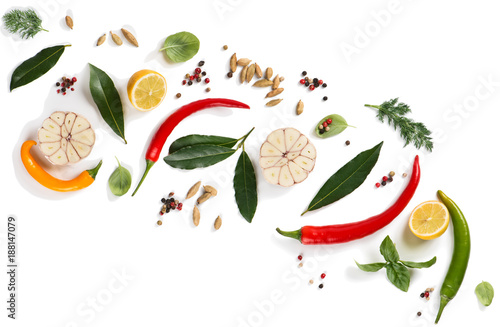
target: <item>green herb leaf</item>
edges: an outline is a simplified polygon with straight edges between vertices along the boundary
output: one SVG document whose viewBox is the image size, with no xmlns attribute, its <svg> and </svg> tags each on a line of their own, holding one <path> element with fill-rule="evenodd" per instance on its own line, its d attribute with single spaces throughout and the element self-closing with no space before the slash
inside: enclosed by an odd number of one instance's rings
<svg viewBox="0 0 500 327">
<path fill-rule="evenodd" d="M 349 125 L 348 125 L 345 119 L 341 116 L 337 114 L 333 114 L 325 117 L 317 123 L 316 128 L 315 126 L 316 135 L 321 138 L 326 138 L 339 134 L 344 131 L 347 127 L 354 127 Z M 329 129 L 328 131 L 324 130 L 324 134 L 323 132 L 321 135 L 319 126 L 323 124 L 327 119 L 332 119 L 332 123 L 328 125 Z"/>
<path fill-rule="evenodd" d="M 409 268 L 418 268 L 416 269 L 424 268 L 428 268 L 435 264 L 438 258 L 434 257 L 430 260 L 425 262 L 417 262 L 405 261 L 401 260 L 400 262 L 404 265 Z"/>
<path fill-rule="evenodd" d="M 164 46 L 160 51 L 165 50 L 166 55 L 172 62 L 176 63 L 180 62 L 184 62 L 190 59 L 196 55 L 199 49 L 200 45 L 200 41 L 196 36 L 191 33 L 187 32 L 180 32 L 175 34 L 168 36 L 165 41 Z"/>
<path fill-rule="evenodd" d="M 11 78 L 10 91 L 14 89 L 27 84 L 39 78 L 49 71 L 56 64 L 66 48 L 71 45 L 60 45 L 46 48 L 37 53 L 35 56 L 28 59 L 18 66 L 14 71 Z"/>
<path fill-rule="evenodd" d="M 189 146 L 197 145 L 206 144 L 216 145 L 228 148 L 232 148 L 236 144 L 238 140 L 236 139 L 225 137 L 209 135 L 205 135 L 191 134 L 193 135 L 188 135 L 180 138 L 176 140 L 170 145 L 169 149 L 169 153 L 173 153 L 184 147 Z"/>
<path fill-rule="evenodd" d="M 103 71 L 89 63 L 90 69 L 90 80 L 89 85 L 92 97 L 100 112 L 102 117 L 115 133 L 123 139 L 126 145 L 127 143 L 125 137 L 123 112 L 122 103 L 118 92 L 111 78 Z"/>
<path fill-rule="evenodd" d="M 235 193 L 235 198 L 241 215 L 250 223 L 251 223 L 256 211 L 258 199 L 257 196 L 257 188 L 255 172 L 251 161 L 247 153 L 243 150 L 238 160 L 235 170 L 235 175 L 233 181 L 233 185 Z"/>
<path fill-rule="evenodd" d="M 478 284 L 475 290 L 475 292 L 477 296 L 479 301 L 485 306 L 489 306 L 492 302 L 494 295 L 494 290 L 491 284 L 487 282 L 483 281 L 482 283 Z"/>
<path fill-rule="evenodd" d="M 357 266 L 362 270 L 366 272 L 374 272 L 378 271 L 386 265 L 386 263 L 380 263 L 364 264 L 360 264 L 356 261 L 355 261 Z"/>
<path fill-rule="evenodd" d="M 186 146 L 175 152 L 170 154 L 163 159 L 169 165 L 175 168 L 186 169 L 191 169 L 207 167 L 213 165 L 230 157 L 236 150 L 221 146 L 206 144 L 208 145 L 202 144 L 200 145 Z"/>
<path fill-rule="evenodd" d="M 412 111 L 406 103 L 398 103 L 398 97 L 385 102 L 380 105 L 371 105 L 367 104 L 364 106 L 378 109 L 377 116 L 380 121 L 384 122 L 384 118 L 386 118 L 389 125 L 393 125 L 394 129 L 400 128 L 400 136 L 404 139 L 406 147 L 409 143 L 413 143 L 417 149 L 424 147 L 429 151 L 432 151 L 433 147 L 432 137 L 430 137 L 431 133 L 423 123 L 413 121 L 413 120 L 404 116 Z"/>
<path fill-rule="evenodd" d="M 386 261 L 393 263 L 397 263 L 399 260 L 399 255 L 394 244 L 388 235 L 386 237 L 383 241 L 380 246 L 380 252 L 384 257 Z"/>
<path fill-rule="evenodd" d="M 115 157 L 118 163 L 118 166 L 110 176 L 108 182 L 109 187 L 112 193 L 117 196 L 121 196 L 127 193 L 131 186 L 132 179 L 131 174 L 126 168 L 122 167 L 120 163 L 116 157 Z"/>
<path fill-rule="evenodd" d="M 371 171 L 378 159 L 383 142 L 381 142 L 373 148 L 360 153 L 353 159 L 346 164 L 341 168 L 327 180 L 310 203 L 306 211 L 303 212 L 302 215 L 309 211 L 315 210 L 332 203 L 344 197 L 352 192 L 361 185 Z"/>
<path fill-rule="evenodd" d="M 14 9 L 7 13 L 3 16 L 3 20 L 5 28 L 11 33 L 13 34 L 17 33 L 23 39 L 33 38 L 38 32 L 43 31 L 48 31 L 45 29 L 43 29 L 41 25 L 42 21 L 37 14 L 33 9 L 30 8 L 25 10 L 19 9 Z"/>
<path fill-rule="evenodd" d="M 406 293 L 408 291 L 410 280 L 410 274 L 407 268 L 400 263 L 391 263 L 386 264 L 386 270 L 388 279 L 398 288 Z"/>
</svg>

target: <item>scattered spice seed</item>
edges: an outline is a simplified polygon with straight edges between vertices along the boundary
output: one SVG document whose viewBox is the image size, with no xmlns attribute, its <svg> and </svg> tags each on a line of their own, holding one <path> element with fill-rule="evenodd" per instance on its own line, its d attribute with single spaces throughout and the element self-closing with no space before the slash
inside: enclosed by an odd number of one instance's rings
<svg viewBox="0 0 500 327">
<path fill-rule="evenodd" d="M 66 25 L 71 29 L 73 29 L 73 21 L 71 17 L 70 16 L 66 16 L 65 19 Z"/>
<path fill-rule="evenodd" d="M 303 85 L 306 83 L 305 79 L 300 79 L 299 83 Z"/>
<path fill-rule="evenodd" d="M 326 276 L 325 272 L 324 274 L 323 272 L 320 277 L 322 278 L 320 279 L 324 279 Z"/>
<path fill-rule="evenodd" d="M 253 78 L 255 74 L 255 64 L 252 64 L 248 67 L 246 75 L 246 80 L 248 84 Z"/>
<path fill-rule="evenodd" d="M 279 81 L 282 82 L 286 79 L 285 78 L 284 76 L 280 76 Z"/>
<path fill-rule="evenodd" d="M 304 106 L 304 102 L 303 104 L 302 100 L 299 100 L 299 101 L 296 107 L 296 114 L 299 115 L 303 113 Z"/>
<path fill-rule="evenodd" d="M 219 215 L 214 222 L 214 226 L 215 230 L 217 230 L 221 227 L 222 221 Z"/>
<path fill-rule="evenodd" d="M 424 294 L 427 299 L 429 297 L 429 293 L 427 290 Z"/>
<path fill-rule="evenodd" d="M 257 81 L 251 86 L 260 87 L 267 87 L 272 85 L 273 83 L 273 82 L 267 79 L 262 79 Z"/>
<path fill-rule="evenodd" d="M 212 195 L 211 193 L 204 193 L 204 194 L 200 196 L 197 200 L 197 203 L 200 204 L 208 200 Z"/>
<path fill-rule="evenodd" d="M 178 98 L 180 98 L 181 97 L 181 93 L 177 93 L 176 96 Z"/>
<path fill-rule="evenodd" d="M 204 185 L 203 187 L 205 192 L 208 193 L 209 193 L 213 196 L 216 196 L 218 193 L 216 189 L 212 186 L 208 185 Z"/>
<path fill-rule="evenodd" d="M 231 71 L 227 73 L 227 77 L 230 78 L 234 77 L 233 76 L 233 71 L 232 73 Z"/>
<path fill-rule="evenodd" d="M 381 185 L 384 186 L 388 183 L 386 181 L 382 181 Z"/>
<path fill-rule="evenodd" d="M 199 67 L 202 67 L 205 63 L 205 61 L 200 61 L 198 64 Z"/>
<path fill-rule="evenodd" d="M 419 317 L 423 314 L 420 312 L 421 311 L 417 312 L 417 316 L 419 316 Z"/>
<path fill-rule="evenodd" d="M 203 71 L 201 74 L 202 76 L 206 76 L 207 72 L 206 74 L 206 71 Z"/>
<path fill-rule="evenodd" d="M 328 99 L 327 95 L 326 97 L 325 95 L 323 98 L 323 101 L 327 101 Z"/>
<path fill-rule="evenodd" d="M 273 69 L 270 67 L 269 66 L 266 70 L 265 75 L 266 79 L 270 80 L 272 78 L 273 74 Z"/>
<path fill-rule="evenodd" d="M 191 81 L 190 79 L 187 83 L 188 86 L 191 86 L 193 83 L 192 79 Z"/>
<path fill-rule="evenodd" d="M 106 42 L 106 34 L 104 34 L 99 38 L 97 40 L 97 46 L 99 46 L 103 44 L 104 42 L 105 40 Z"/>
<path fill-rule="evenodd" d="M 263 74 L 263 73 L 260 67 L 256 62 L 255 64 L 255 73 L 258 78 L 262 78 Z"/>
<path fill-rule="evenodd" d="M 189 190 L 186 196 L 186 199 L 188 199 L 194 196 L 198 191 L 201 185 L 201 181 L 199 181 L 193 185 Z"/>
<path fill-rule="evenodd" d="M 162 203 L 166 203 L 168 201 L 164 198 L 162 198 L 161 201 Z"/>
<path fill-rule="evenodd" d="M 327 86 L 326 82 L 325 84 L 324 82 L 322 85 L 323 88 L 326 88 Z"/>
<path fill-rule="evenodd" d="M 268 92 L 265 98 L 273 97 L 280 94 L 284 91 L 284 88 L 278 88 L 273 90 L 269 92 Z"/>
<path fill-rule="evenodd" d="M 248 71 L 248 66 L 244 66 L 242 70 L 241 69 L 240 78 L 240 82 L 243 83 L 244 83 L 246 79 L 247 69 Z"/>
<path fill-rule="evenodd" d="M 185 76 L 185 79 L 189 79 L 191 76 L 188 72 Z"/>
<path fill-rule="evenodd" d="M 420 296 L 422 298 L 424 298 L 425 297 L 425 293 L 421 293 Z"/>
<path fill-rule="evenodd" d="M 393 181 L 393 178 L 391 177 L 389 177 L 387 181 L 388 183 L 389 181 L 389 183 Z"/>
<path fill-rule="evenodd" d="M 407 177 L 407 173 L 403 173 L 402 176 L 403 178 Z"/>
<path fill-rule="evenodd" d="M 309 84 L 309 88 L 312 92 L 315 88 L 315 87 L 312 83 L 310 86 Z"/>
<path fill-rule="evenodd" d="M 430 291 L 433 292 L 434 290 L 434 288 L 431 288 Z"/>
<path fill-rule="evenodd" d="M 382 179 L 382 181 L 387 181 L 388 179 L 388 177 L 387 176 L 383 176 Z"/>
<path fill-rule="evenodd" d="M 206 92 L 210 92 L 211 90 L 211 88 L 209 87 L 205 89 Z"/>
<path fill-rule="evenodd" d="M 306 76 L 307 74 L 306 70 L 305 72 L 304 70 L 302 73 L 303 76 Z"/>
<path fill-rule="evenodd" d="M 272 89 L 275 90 L 279 88 L 280 82 L 279 74 L 277 75 L 276 76 L 273 81 Z"/>
<path fill-rule="evenodd" d="M 241 58 L 237 60 L 237 65 L 242 66 L 248 66 L 250 64 L 251 60 L 247 58 Z"/>
<path fill-rule="evenodd" d="M 128 41 L 132 44 L 137 47 L 139 47 L 139 46 L 138 42 L 133 34 L 129 31 L 123 28 L 121 30 L 124 36 L 127 40 Z"/>
<path fill-rule="evenodd" d="M 157 225 L 161 226 L 162 225 L 162 221 L 160 220 L 158 220 L 157 223 Z"/>
<path fill-rule="evenodd" d="M 301 256 L 300 254 L 298 257 L 298 260 L 302 260 L 303 258 L 302 254 Z"/>
<path fill-rule="evenodd" d="M 328 132 L 330 129 L 330 127 L 328 126 L 326 127 L 325 128 L 325 132 Z"/>
<path fill-rule="evenodd" d="M 321 283 L 318 287 L 321 289 L 324 287 L 323 283 L 322 285 Z"/>
<path fill-rule="evenodd" d="M 378 188 L 382 185 L 379 183 L 377 183 L 375 184 L 376 188 Z"/>
<path fill-rule="evenodd" d="M 299 268 L 303 267 L 303 262 L 300 262 L 298 265 Z"/>
<path fill-rule="evenodd" d="M 395 177 L 395 172 L 393 171 L 392 170 L 389 174 L 389 176 L 393 177 L 394 175 Z"/>
<path fill-rule="evenodd" d="M 283 99 L 274 99 L 276 100 L 272 100 L 267 103 L 266 102 L 266 106 L 271 107 L 278 105 Z"/>
<path fill-rule="evenodd" d="M 310 281 L 309 279 L 309 284 L 311 284 L 311 286 L 314 282 L 315 281 L 311 279 Z"/>
<path fill-rule="evenodd" d="M 200 221 L 200 212 L 197 206 L 195 205 L 193 209 L 193 222 L 195 226 L 198 226 Z"/>
<path fill-rule="evenodd" d="M 237 64 L 237 60 L 236 53 L 235 53 L 231 56 L 230 61 L 230 69 L 232 73 L 236 72 Z"/>
<path fill-rule="evenodd" d="M 115 34 L 111 31 L 110 30 L 110 34 L 112 38 L 112 39 L 115 43 L 116 45 L 120 46 L 124 43 L 123 42 L 120 37 L 116 34 Z"/>
<path fill-rule="evenodd" d="M 224 50 L 227 50 L 228 48 L 227 44 L 226 46 L 225 44 L 223 47 Z"/>
</svg>

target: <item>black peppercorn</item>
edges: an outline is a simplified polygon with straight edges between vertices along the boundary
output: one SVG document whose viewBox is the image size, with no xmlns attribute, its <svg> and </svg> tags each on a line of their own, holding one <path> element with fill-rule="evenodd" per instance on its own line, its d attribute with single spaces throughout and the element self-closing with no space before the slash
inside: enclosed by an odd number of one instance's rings
<svg viewBox="0 0 500 327">
<path fill-rule="evenodd" d="M 63 92 L 67 91 L 66 90 L 66 88 L 64 87 L 60 90 Z"/>
<path fill-rule="evenodd" d="M 392 176 L 391 178 L 390 176 L 387 181 L 390 182 L 394 181 L 393 180 Z"/>
<path fill-rule="evenodd" d="M 323 88 L 326 88 L 327 86 L 326 82 L 325 84 L 324 82 L 322 85 Z"/>
<path fill-rule="evenodd" d="M 56 86 L 60 86 L 60 83 L 58 82 L 57 81 Z"/>
<path fill-rule="evenodd" d="M 162 198 L 161 201 L 162 203 L 166 203 L 168 201 L 164 198 Z"/>
<path fill-rule="evenodd" d="M 324 129 L 320 129 L 319 132 L 321 134 L 322 134 L 326 131 Z"/>
<path fill-rule="evenodd" d="M 201 82 L 201 78 L 199 76 L 196 80 L 197 82 Z"/>
<path fill-rule="evenodd" d="M 314 83 L 318 83 L 319 79 L 318 81 L 318 78 L 314 78 L 313 81 Z"/>
<path fill-rule="evenodd" d="M 318 82 L 314 82 L 314 85 L 316 88 L 319 87 L 319 83 Z"/>
<path fill-rule="evenodd" d="M 305 72 L 304 70 L 302 73 L 303 76 L 306 76 L 307 74 L 306 70 Z"/>
<path fill-rule="evenodd" d="M 321 289 L 325 286 L 323 284 L 319 284 L 318 288 L 319 287 Z"/>
<path fill-rule="evenodd" d="M 233 73 L 232 72 L 228 72 L 227 75 L 228 78 L 232 78 L 233 77 Z"/>
<path fill-rule="evenodd" d="M 206 74 L 206 71 L 203 71 L 201 74 L 202 76 L 206 76 L 207 72 Z"/>
<path fill-rule="evenodd" d="M 327 95 L 326 97 L 325 95 L 323 98 L 324 101 L 327 101 L 328 99 Z"/>
<path fill-rule="evenodd" d="M 350 141 L 348 139 L 345 143 L 347 146 L 350 145 Z"/>
<path fill-rule="evenodd" d="M 423 314 L 420 312 L 421 311 L 417 312 L 417 316 L 421 316 Z"/>
<path fill-rule="evenodd" d="M 200 65 L 200 67 L 204 65 L 206 63 L 204 61 L 200 61 L 198 64 L 199 67 Z"/>
<path fill-rule="evenodd" d="M 425 297 L 425 293 L 421 293 L 420 296 L 422 298 L 424 298 Z"/>
<path fill-rule="evenodd" d="M 382 181 L 381 184 L 383 186 L 384 186 L 388 183 L 386 181 Z"/>
<path fill-rule="evenodd" d="M 188 84 L 190 87 L 193 83 L 194 82 L 190 80 L 189 82 L 188 80 Z"/>
<path fill-rule="evenodd" d="M 307 88 L 310 84 L 307 80 L 304 85 L 305 85 Z"/>
</svg>

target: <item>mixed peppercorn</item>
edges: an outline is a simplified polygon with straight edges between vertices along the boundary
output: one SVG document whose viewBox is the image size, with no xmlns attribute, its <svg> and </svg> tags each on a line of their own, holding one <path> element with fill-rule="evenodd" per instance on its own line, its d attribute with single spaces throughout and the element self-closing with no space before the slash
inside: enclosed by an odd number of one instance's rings
<svg viewBox="0 0 500 327">
<path fill-rule="evenodd" d="M 191 86 L 195 82 L 199 83 L 203 81 L 206 84 L 210 83 L 210 79 L 208 77 L 204 77 L 207 75 L 206 71 L 202 71 L 200 67 L 204 66 L 205 62 L 206 61 L 200 61 L 198 64 L 199 67 L 195 68 L 195 69 L 192 74 L 188 73 L 185 76 L 184 80 L 182 81 L 182 85 L 186 85 Z"/>
<path fill-rule="evenodd" d="M 65 77 L 61 77 L 61 82 L 56 82 L 55 87 L 56 85 L 57 88 L 56 92 L 59 94 L 66 95 L 68 91 L 73 91 L 75 90 L 73 86 L 77 82 L 77 78 L 75 77 L 69 78 Z"/>
<path fill-rule="evenodd" d="M 307 77 L 307 72 L 303 70 L 302 74 L 303 78 L 299 80 L 299 83 L 307 87 L 312 91 L 321 86 L 322 87 L 326 89 L 327 85 L 323 80 L 316 78 L 312 78 Z M 328 98 L 325 96 L 323 99 L 325 102 Z"/>
<path fill-rule="evenodd" d="M 378 181 L 375 185 L 377 189 L 378 188 L 381 186 L 384 186 L 393 181 L 393 177 L 395 176 L 395 172 L 393 171 L 391 171 L 387 176 L 383 176 L 380 183 Z"/>
<path fill-rule="evenodd" d="M 181 211 L 184 204 L 180 202 L 173 197 L 174 196 L 174 192 L 170 192 L 166 198 L 165 197 L 161 199 L 161 203 L 163 203 L 163 204 L 159 213 L 160 215 L 161 216 L 173 210 L 177 210 Z M 162 221 L 158 219 L 157 225 L 162 225 Z"/>
<path fill-rule="evenodd" d="M 325 134 L 324 133 L 329 131 L 330 129 L 329 125 L 332 124 L 332 119 L 328 118 L 318 126 L 320 135 L 321 134 Z"/>
</svg>

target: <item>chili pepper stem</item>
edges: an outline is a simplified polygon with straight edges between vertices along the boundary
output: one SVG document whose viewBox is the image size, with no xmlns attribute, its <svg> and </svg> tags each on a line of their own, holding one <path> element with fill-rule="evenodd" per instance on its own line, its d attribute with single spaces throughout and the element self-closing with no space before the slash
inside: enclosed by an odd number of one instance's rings
<svg viewBox="0 0 500 327">
<path fill-rule="evenodd" d="M 95 180 L 97 174 L 102 164 L 102 160 L 101 159 L 97 166 L 92 169 L 87 170 L 88 174 Z"/>
<path fill-rule="evenodd" d="M 134 196 L 145 179 L 149 171 L 155 163 L 154 161 L 146 159 L 146 168 L 142 177 L 139 183 L 136 188 L 132 194 L 132 196 Z"/>
<path fill-rule="evenodd" d="M 446 308 L 445 307 L 451 299 L 444 295 L 441 295 L 440 300 L 440 305 L 437 317 L 436 318 L 435 323 L 436 325 L 439 321 L 444 308 Z"/>
<path fill-rule="evenodd" d="M 278 228 L 276 228 L 276 231 L 280 234 L 286 237 L 288 237 L 296 239 L 300 241 L 301 241 L 301 230 L 289 231 L 283 231 Z"/>
</svg>

